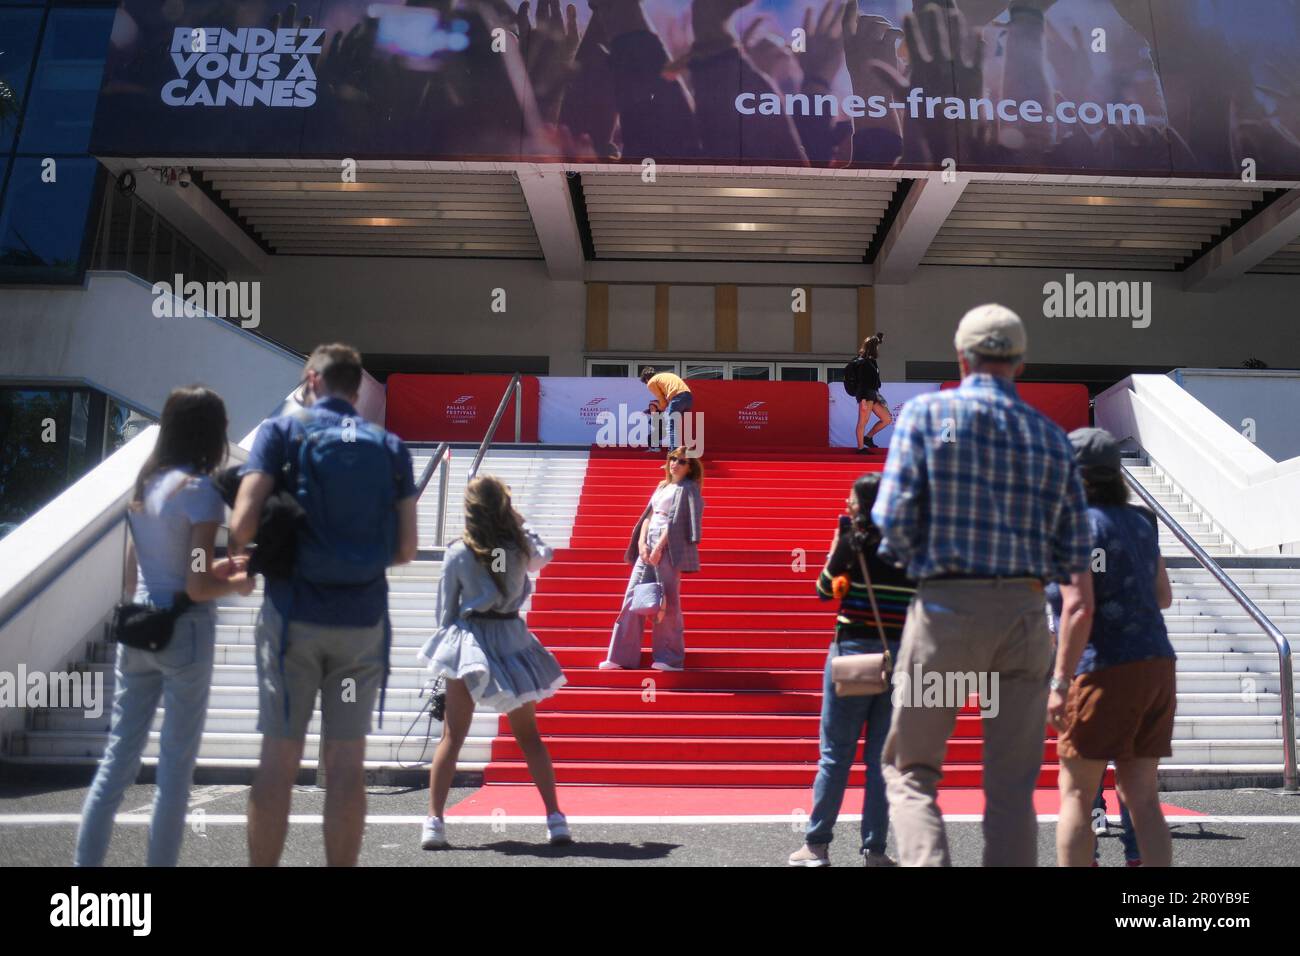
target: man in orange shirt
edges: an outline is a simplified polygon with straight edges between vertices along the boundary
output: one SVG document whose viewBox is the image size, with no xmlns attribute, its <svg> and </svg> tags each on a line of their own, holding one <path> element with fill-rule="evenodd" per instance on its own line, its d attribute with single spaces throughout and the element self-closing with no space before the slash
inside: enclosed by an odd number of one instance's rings
<svg viewBox="0 0 1300 956">
<path fill-rule="evenodd" d="M 647 366 L 642 369 L 640 376 L 641 381 L 646 384 L 654 399 L 652 404 L 655 409 L 665 414 L 667 425 L 667 446 L 669 450 L 679 447 L 680 434 L 678 428 L 682 416 L 691 409 L 693 401 L 692 392 L 684 380 L 670 372 L 656 373 L 653 368 Z"/>
</svg>

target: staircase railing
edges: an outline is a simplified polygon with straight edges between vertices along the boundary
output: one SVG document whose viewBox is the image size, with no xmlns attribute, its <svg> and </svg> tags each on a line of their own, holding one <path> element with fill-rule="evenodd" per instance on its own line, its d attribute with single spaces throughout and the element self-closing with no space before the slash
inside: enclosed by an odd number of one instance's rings
<svg viewBox="0 0 1300 956">
<path fill-rule="evenodd" d="M 515 442 L 521 441 L 522 431 L 522 375 L 518 372 L 513 375 L 499 404 L 492 420 L 473 460 L 467 476 L 467 482 L 474 478 L 494 438 L 497 429 L 508 405 L 511 394 L 515 399 Z"/>
<path fill-rule="evenodd" d="M 416 484 L 416 495 L 418 500 L 422 496 L 433 475 L 435 469 L 439 472 L 438 513 L 434 539 L 434 547 L 442 547 L 444 543 L 445 527 L 451 459 L 451 444 L 445 441 L 439 444 L 426 464 Z"/>
<path fill-rule="evenodd" d="M 1295 710 L 1291 648 L 1287 637 L 1263 612 L 1214 559 L 1172 516 L 1134 476 L 1126 465 L 1123 470 L 1126 482 L 1134 492 L 1157 516 L 1196 559 L 1229 593 L 1274 643 L 1278 651 L 1284 760 L 1283 777 L 1283 789 L 1292 792 L 1300 791 L 1300 783 L 1297 778 L 1297 744 L 1295 724 Z"/>
</svg>

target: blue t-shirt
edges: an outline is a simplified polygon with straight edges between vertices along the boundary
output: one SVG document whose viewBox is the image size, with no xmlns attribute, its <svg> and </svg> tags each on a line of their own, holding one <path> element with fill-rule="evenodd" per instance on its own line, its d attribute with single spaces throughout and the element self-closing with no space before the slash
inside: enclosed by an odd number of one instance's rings
<svg viewBox="0 0 1300 956">
<path fill-rule="evenodd" d="M 1104 558 L 1104 568 L 1092 571 L 1095 611 L 1091 633 L 1076 671 L 1076 675 L 1122 664 L 1160 658 L 1174 659 L 1176 654 L 1168 635 L 1164 619 L 1156 600 L 1154 584 L 1160 557 L 1156 519 L 1147 509 L 1124 506 L 1089 506 L 1087 515 L 1096 562 Z M 1047 593 L 1054 616 L 1059 621 L 1062 597 L 1056 584 L 1051 584 Z"/>
<path fill-rule="evenodd" d="M 266 578 L 266 596 L 278 613 L 289 620 L 326 625 L 368 627 L 380 621 L 387 609 L 388 580 L 381 576 L 378 580 L 358 586 L 328 587 L 288 578 Z M 301 434 L 301 424 L 292 414 L 264 421 L 259 429 L 247 462 L 239 473 L 263 472 L 281 479 L 286 462 L 296 469 L 294 437 Z M 390 433 L 386 433 L 385 441 L 392 457 L 398 501 L 416 495 L 410 452 L 402 441 Z M 363 421 L 355 409 L 343 399 L 330 397 L 316 401 L 309 410 L 312 417 L 330 425 L 339 424 L 345 418 Z"/>
<path fill-rule="evenodd" d="M 190 543 L 192 526 L 210 522 L 222 522 L 225 516 L 225 506 L 210 478 L 179 469 L 157 472 L 144 486 L 141 509 L 127 512 L 137 560 L 137 584 L 134 603 L 150 603 L 159 608 L 171 607 L 176 594 L 185 590 L 186 578 L 192 559 Z"/>
</svg>

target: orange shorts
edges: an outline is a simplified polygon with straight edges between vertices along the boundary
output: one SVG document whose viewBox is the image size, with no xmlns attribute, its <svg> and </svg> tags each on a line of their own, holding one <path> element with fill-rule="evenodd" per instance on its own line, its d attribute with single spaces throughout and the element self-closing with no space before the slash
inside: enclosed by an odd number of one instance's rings
<svg viewBox="0 0 1300 956">
<path fill-rule="evenodd" d="M 1166 657 L 1112 666 L 1075 677 L 1067 696 L 1065 717 L 1067 726 L 1058 739 L 1057 749 L 1061 757 L 1099 760 L 1118 760 L 1138 758 L 1158 758 L 1170 755 L 1176 705 L 1175 661 Z"/>
</svg>

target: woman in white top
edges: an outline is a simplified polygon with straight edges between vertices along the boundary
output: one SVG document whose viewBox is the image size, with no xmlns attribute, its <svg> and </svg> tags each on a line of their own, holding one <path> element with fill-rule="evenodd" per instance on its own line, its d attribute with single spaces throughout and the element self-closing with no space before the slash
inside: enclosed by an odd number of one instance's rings
<svg viewBox="0 0 1300 956">
<path fill-rule="evenodd" d="M 193 602 L 175 621 L 170 641 L 156 652 L 118 645 L 115 672 L 115 696 L 107 746 L 84 805 L 74 860 L 77 866 L 102 866 L 110 842 L 113 821 L 128 786 L 135 782 L 159 701 L 165 703 L 147 860 L 149 866 L 175 866 L 180 850 L 190 787 L 205 719 L 213 665 L 216 618 L 212 600 L 233 593 L 250 594 L 254 583 L 246 573 L 246 559 L 213 559 L 216 533 L 225 515 L 224 505 L 209 476 L 226 455 L 226 411 L 219 395 L 199 385 L 173 390 L 164 407 L 156 445 L 139 473 L 127 516 L 133 546 L 127 560 L 127 592 L 132 602 L 170 609 L 178 599 Z"/>
<path fill-rule="evenodd" d="M 448 846 L 443 815 L 460 750 L 467 736 L 476 704 L 506 714 L 546 808 L 549 841 L 554 845 L 572 842 L 567 823 L 559 808 L 552 763 L 536 724 L 535 704 L 555 694 L 567 681 L 557 660 L 528 629 L 519 612 L 533 591 L 529 573 L 541 570 L 553 557 L 553 552 L 512 507 L 509 490 L 499 479 L 486 475 L 472 480 L 466 490 L 466 527 L 462 539 L 447 547 L 443 562 L 437 614 L 439 627 L 417 654 L 433 678 L 446 678 L 446 705 L 443 733 L 431 766 L 430 814 L 422 830 L 422 848 L 432 850 Z"/>
<path fill-rule="evenodd" d="M 643 616 L 632 611 L 633 594 L 637 585 L 658 580 L 663 590 L 663 603 L 653 622 L 653 669 L 664 671 L 681 671 L 685 662 L 684 625 L 680 596 L 680 574 L 699 571 L 699 545 L 703 503 L 701 494 L 702 468 L 698 457 L 689 457 L 685 448 L 679 447 L 668 455 L 665 467 L 665 479 L 658 485 L 633 532 L 632 541 L 625 555 L 629 563 L 635 562 L 619 615 L 615 622 L 606 660 L 598 665 L 602 669 L 635 668 L 639 666 L 643 634 Z"/>
</svg>

